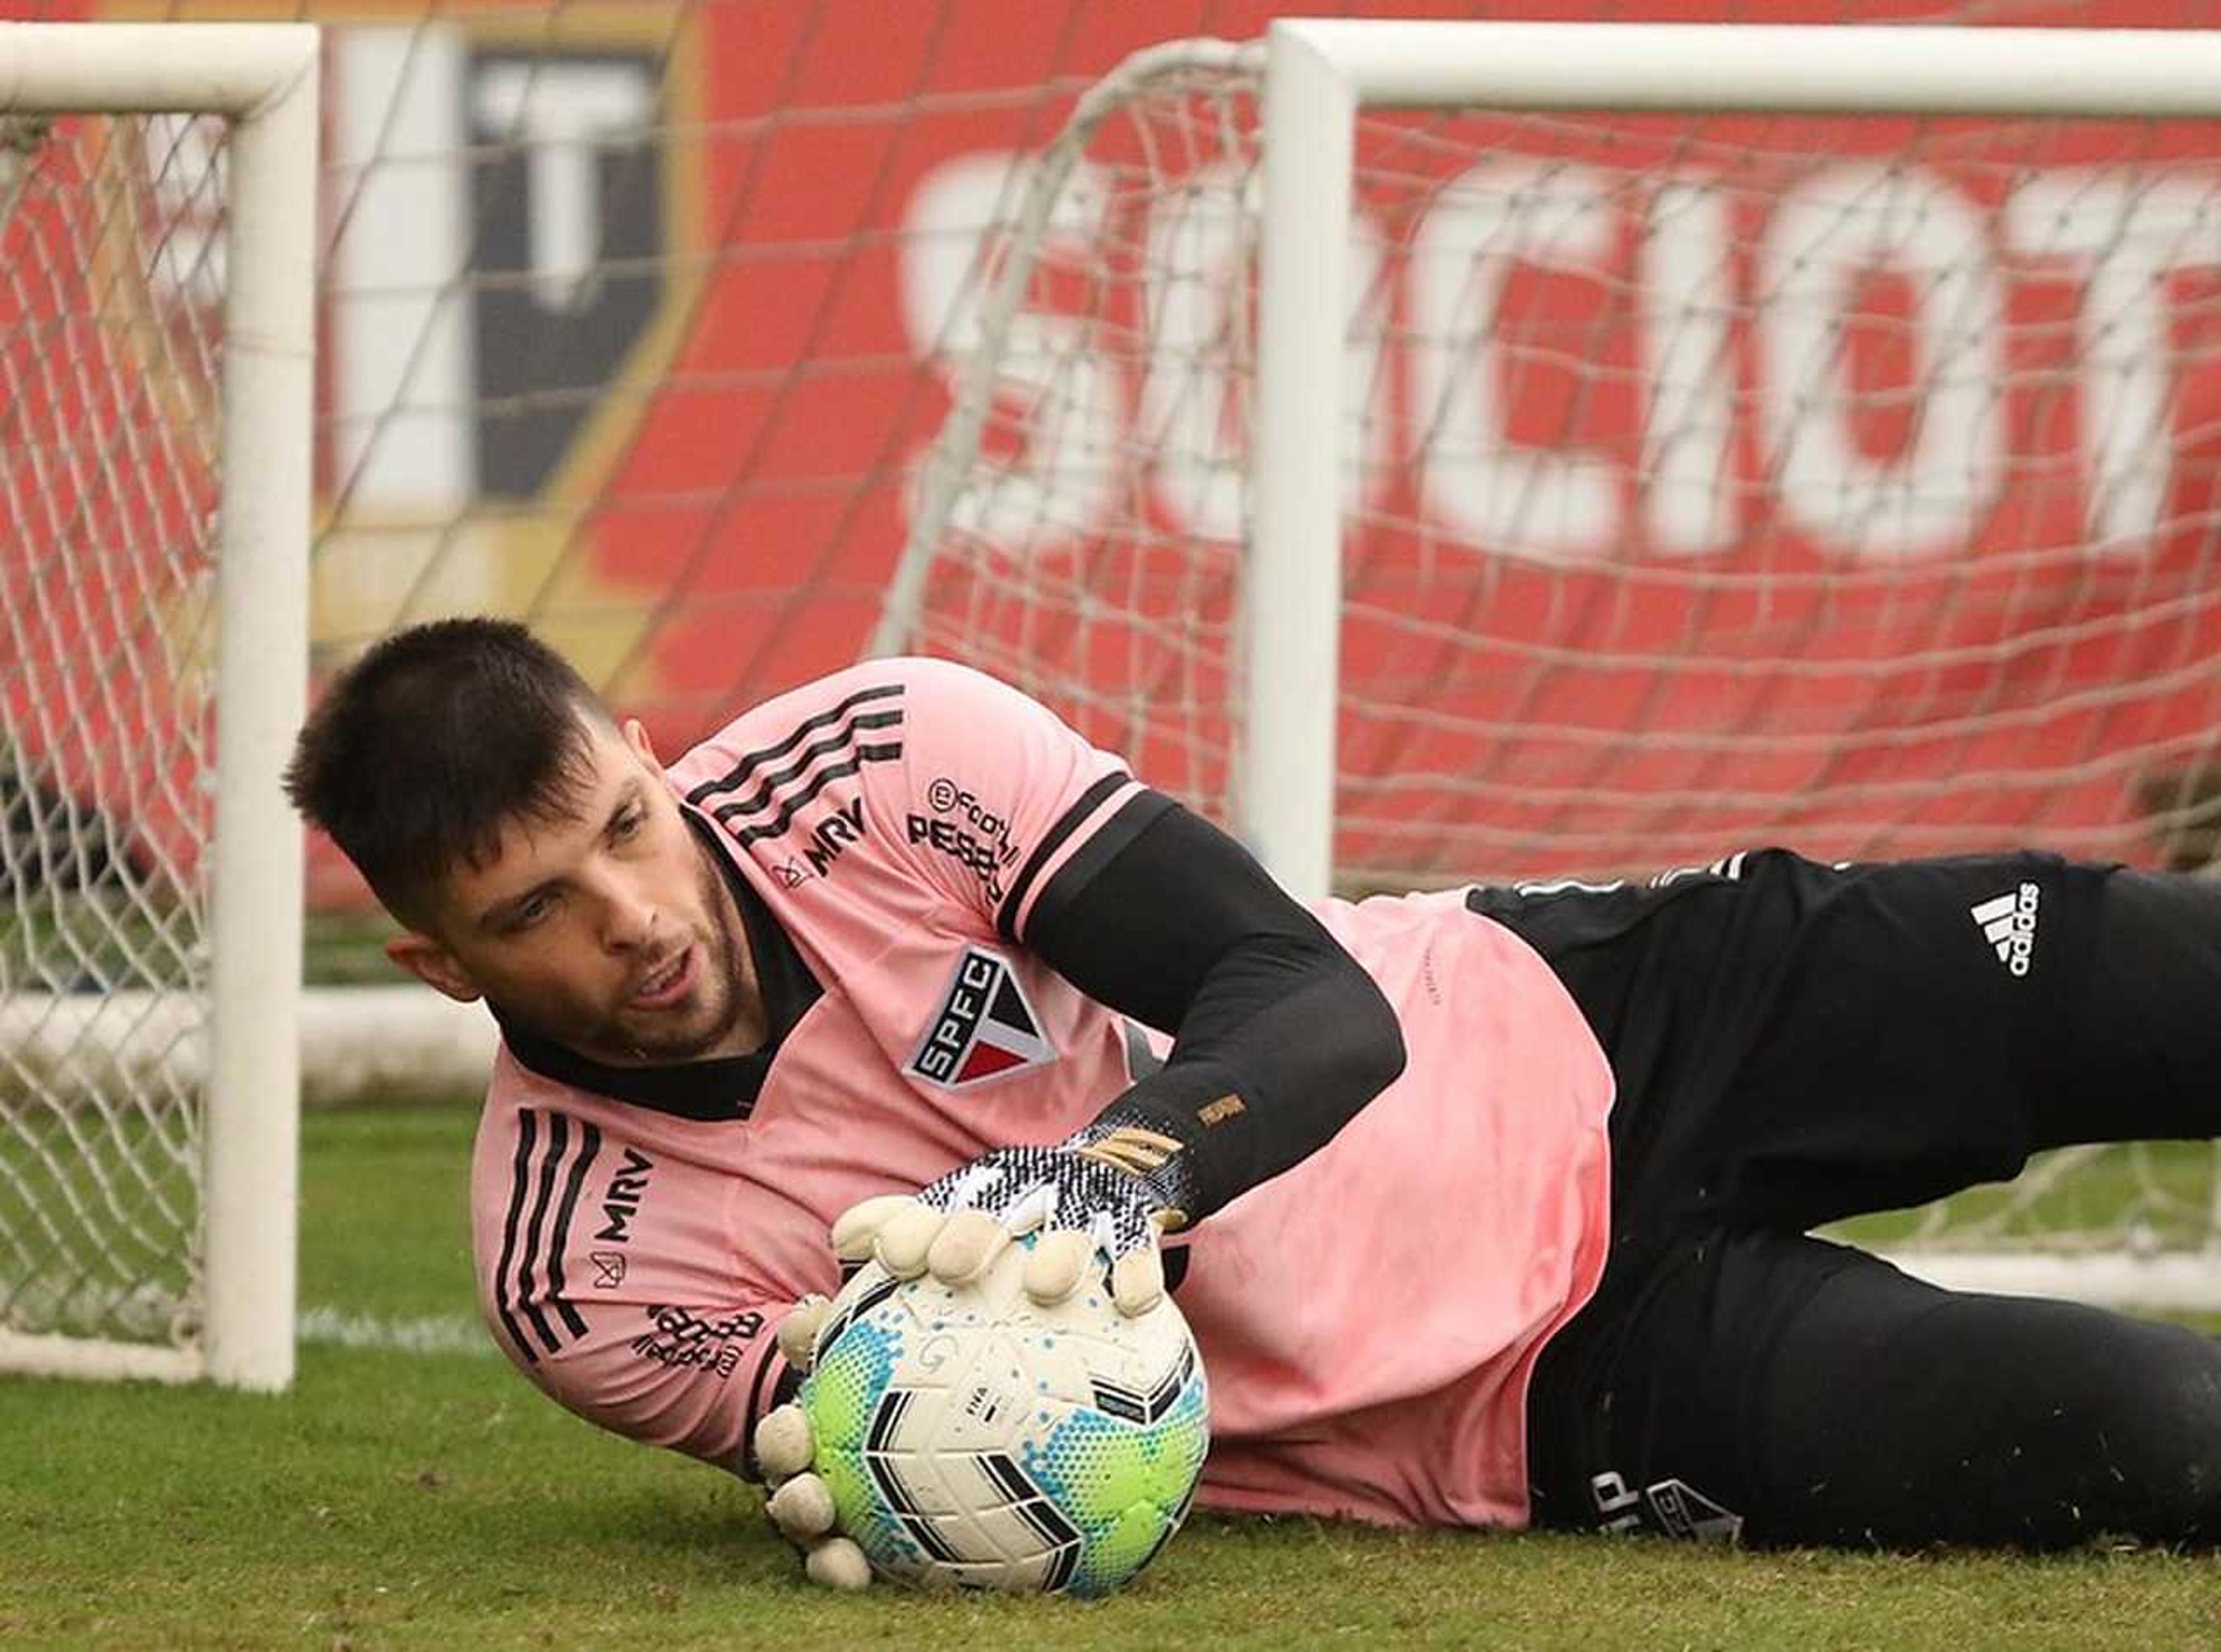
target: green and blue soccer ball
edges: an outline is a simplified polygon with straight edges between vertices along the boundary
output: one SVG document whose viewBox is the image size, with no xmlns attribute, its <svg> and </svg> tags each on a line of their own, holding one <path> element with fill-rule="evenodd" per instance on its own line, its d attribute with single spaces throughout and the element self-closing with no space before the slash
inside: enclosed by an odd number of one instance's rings
<svg viewBox="0 0 2221 1652">
<path fill-rule="evenodd" d="M 860 1544 L 876 1574 L 888 1580 L 1099 1596 L 1123 1586 L 1163 1549 L 1187 1514 L 1208 1447 L 1208 1387 L 1194 1336 L 1170 1299 L 1134 1319 L 1120 1315 L 1100 1283 L 1054 1306 L 1036 1305 L 1022 1291 L 1023 1245 L 1011 1245 L 980 1282 L 952 1288 L 927 1277 L 904 1283 L 869 1263 L 836 1296 L 800 1395 L 815 1443 L 814 1467 L 830 1489 L 841 1530 Z"/>
</svg>

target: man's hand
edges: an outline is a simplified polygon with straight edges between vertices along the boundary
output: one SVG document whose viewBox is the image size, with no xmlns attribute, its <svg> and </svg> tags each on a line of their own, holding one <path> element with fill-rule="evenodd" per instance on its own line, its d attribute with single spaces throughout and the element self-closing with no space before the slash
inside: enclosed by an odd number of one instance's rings
<svg viewBox="0 0 2221 1652">
<path fill-rule="evenodd" d="M 1023 1287 L 1034 1300 L 1048 1305 L 1072 1296 L 1096 1265 L 1108 1264 L 1111 1295 L 1118 1311 L 1130 1316 L 1145 1313 L 1163 1298 L 1165 1288 L 1159 1236 L 1186 1223 L 1179 1141 L 1153 1131 L 1129 1125 L 1085 1131 L 1058 1146 L 994 1148 L 911 1197 L 888 1196 L 866 1200 L 836 1220 L 831 1235 L 835 1251 L 846 1263 L 874 1259 L 892 1274 L 906 1280 L 929 1272 L 944 1284 L 964 1285 L 982 1276 L 1017 1235 L 1038 1235 L 1023 1267 Z"/>
<path fill-rule="evenodd" d="M 824 1480 L 810 1470 L 816 1451 L 807 1416 L 798 1404 L 789 1402 L 763 1417 L 754 1437 L 754 1454 L 771 1493 L 765 1507 L 774 1525 L 804 1554 L 805 1574 L 815 1583 L 855 1592 L 868 1587 L 873 1574 L 860 1547 L 836 1531 L 834 1502 Z M 812 1362 L 817 1333 L 831 1309 L 828 1298 L 813 1294 L 799 1300 L 779 1323 L 776 1336 L 781 1354 L 795 1369 L 807 1373 Z"/>
</svg>

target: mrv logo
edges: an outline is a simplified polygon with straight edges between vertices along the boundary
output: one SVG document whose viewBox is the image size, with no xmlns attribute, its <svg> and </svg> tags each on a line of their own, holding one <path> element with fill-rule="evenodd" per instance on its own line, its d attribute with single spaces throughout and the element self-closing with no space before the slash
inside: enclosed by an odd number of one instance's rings
<svg viewBox="0 0 2221 1652">
<path fill-rule="evenodd" d="M 798 889 L 813 877 L 825 878 L 849 845 L 863 841 L 863 801 L 860 797 L 838 808 L 809 831 L 802 857 L 790 857 L 773 872 L 783 889 Z"/>
<path fill-rule="evenodd" d="M 626 1148 L 623 1161 L 610 1180 L 601 1207 L 607 1223 L 593 1236 L 597 1240 L 622 1244 L 629 1242 L 631 1223 L 645 1196 L 654 1164 L 646 1155 L 631 1148 Z"/>
<path fill-rule="evenodd" d="M 1055 1061 L 1057 1053 L 1040 1031 L 1040 1023 L 1006 960 L 980 948 L 969 948 L 959 963 L 942 1004 L 909 1067 L 912 1073 L 945 1088 L 957 1089 Z"/>
<path fill-rule="evenodd" d="M 863 802 L 860 797 L 841 807 L 814 829 L 805 854 L 811 871 L 823 877 L 848 844 L 861 841 Z"/>
</svg>

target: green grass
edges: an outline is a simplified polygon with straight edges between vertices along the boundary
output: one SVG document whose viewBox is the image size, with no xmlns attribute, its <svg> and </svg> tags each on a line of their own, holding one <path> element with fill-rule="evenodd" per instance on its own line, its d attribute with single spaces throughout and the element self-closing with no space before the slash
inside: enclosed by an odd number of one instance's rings
<svg viewBox="0 0 2221 1652">
<path fill-rule="evenodd" d="M 185 986 L 201 946 L 195 915 L 153 890 L 130 895 L 106 889 L 93 894 L 44 891 L 0 910 L 0 979 L 23 989 L 77 991 L 97 980 L 136 988 Z M 405 979 L 383 953 L 383 943 L 398 929 L 384 913 L 374 910 L 307 913 L 303 937 L 303 979 L 313 987 L 393 983 Z"/>
<path fill-rule="evenodd" d="M 2129 1143 L 2101 1148 L 2073 1148 L 2035 1157 L 2022 1177 L 2012 1183 L 1980 1186 L 1934 1205 L 1855 1218 L 1839 1225 L 1833 1236 L 1882 1249 L 1911 1240 L 1936 1243 L 1939 1235 L 1957 1235 L 1959 1243 L 2001 1247 L 2066 1233 L 2087 1236 L 2093 1244 L 2112 1245 L 2132 1230 L 2158 1248 L 2197 1249 L 2203 1246 L 2214 1221 L 2216 1170 L 2221 1170 L 2221 1143 L 2180 1142 Z"/>
<path fill-rule="evenodd" d="M 597 1433 L 545 1401 L 491 1350 L 416 1355 L 313 1342 L 303 1348 L 298 1386 L 286 1397 L 0 1380 L 0 1645 L 74 1647 L 953 1647 L 1433 1644 L 1508 1647 L 2038 1649 L 2221 1647 L 2221 1559 L 2141 1552 L 2025 1558 L 1712 1552 L 1657 1541 L 1445 1533 L 1392 1534 L 1309 1521 L 1197 1521 L 1128 1594 L 1098 1605 L 878 1593 L 853 1599 L 805 1588 L 791 1553 L 762 1524 L 755 1492 L 710 1470 Z M 471 1119 L 462 1109 L 314 1115 L 305 1122 L 303 1306 L 449 1326 L 473 1316 L 463 1180 Z"/>
</svg>

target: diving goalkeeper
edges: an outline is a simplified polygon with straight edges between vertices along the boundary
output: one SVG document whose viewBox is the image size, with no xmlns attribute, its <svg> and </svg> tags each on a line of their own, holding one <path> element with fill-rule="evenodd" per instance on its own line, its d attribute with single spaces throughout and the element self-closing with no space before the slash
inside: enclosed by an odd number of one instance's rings
<svg viewBox="0 0 2221 1652">
<path fill-rule="evenodd" d="M 2163 1542 L 2221 1540 L 2221 1344 L 2184 1330 L 2061 1303 L 1947 1293 L 1807 1230 L 2015 1174 L 2030 1153 L 2068 1143 L 2221 1134 L 2221 892 L 2183 879 L 2030 854 L 1834 867 L 1766 849 L 1639 884 L 1497 886 L 1304 908 L 1240 848 L 1008 686 L 948 662 L 877 660 L 755 705 L 666 768 L 636 723 L 617 723 L 563 660 L 514 624 L 459 619 L 393 635 L 332 684 L 300 736 L 287 783 L 402 925 L 393 959 L 450 998 L 485 1000 L 503 1035 L 472 1171 L 477 1262 L 489 1327 L 510 1359 L 558 1402 L 613 1430 L 754 1476 L 758 1426 L 797 1384 L 773 1330 L 793 1305 L 838 1286 L 835 1250 L 964 1278 L 1016 1227 L 1042 1223 L 1028 1286 L 1050 1296 L 1104 1267 L 1123 1309 L 1146 1313 L 1169 1279 L 1207 1359 L 1215 1399 L 1204 1505 L 1411 1524 L 1649 1530 L 1764 1542 L 2067 1545 L 2104 1532 Z"/>
</svg>

